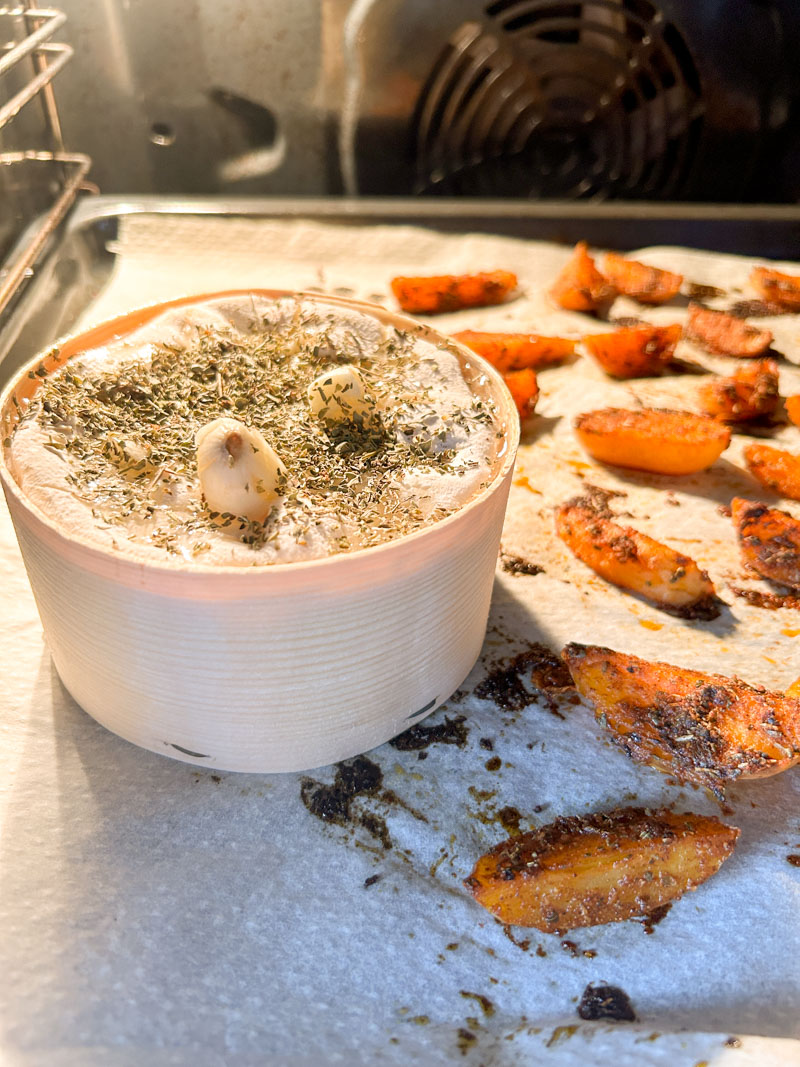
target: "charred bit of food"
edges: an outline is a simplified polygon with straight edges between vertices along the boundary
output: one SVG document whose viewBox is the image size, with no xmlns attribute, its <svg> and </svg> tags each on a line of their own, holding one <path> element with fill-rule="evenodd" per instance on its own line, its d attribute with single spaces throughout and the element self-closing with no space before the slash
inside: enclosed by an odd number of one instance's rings
<svg viewBox="0 0 800 1067">
<path fill-rule="evenodd" d="M 772 331 L 754 326 L 741 319 L 726 313 L 705 308 L 698 304 L 690 303 L 686 328 L 686 336 L 712 351 L 731 356 L 749 358 L 762 356 L 772 344 L 773 336 Z"/>
<path fill-rule="evenodd" d="M 734 317 L 744 319 L 752 317 L 763 317 L 784 314 L 785 309 L 776 304 L 766 302 L 761 299 L 745 299 L 735 301 L 722 310 Z"/>
<path fill-rule="evenodd" d="M 571 643 L 561 652 L 581 697 L 593 708 L 597 721 L 610 732 L 611 739 L 635 761 L 648 764 L 685 782 L 695 783 L 723 800 L 725 784 L 737 779 L 762 777 L 780 773 L 800 761 L 800 700 L 750 685 L 740 680 L 646 660 L 606 648 Z"/>
<path fill-rule="evenodd" d="M 731 585 L 731 593 L 755 607 L 767 610 L 778 610 L 784 608 L 795 610 L 800 610 L 800 596 L 793 594 L 779 594 L 770 591 L 766 592 L 760 589 L 744 588 Z"/>
<path fill-rule="evenodd" d="M 800 521 L 786 512 L 736 497 L 731 503 L 732 517 L 737 533 L 744 563 L 761 577 L 790 587 L 795 590 L 800 589 Z"/>
<path fill-rule="evenodd" d="M 774 359 L 764 359 L 740 367 L 729 377 L 717 377 L 701 386 L 698 391 L 700 406 L 707 415 L 729 422 L 737 422 L 755 419 L 774 414 L 779 399 L 778 366 Z"/>
<path fill-rule="evenodd" d="M 618 291 L 644 304 L 655 305 L 663 304 L 673 299 L 679 293 L 684 276 L 628 259 L 618 254 L 610 252 L 605 255 L 602 264 L 602 273 Z"/>
<path fill-rule="evenodd" d="M 800 311 L 800 277 L 788 275 L 769 268 L 757 267 L 751 272 L 750 281 L 765 301 L 776 304 L 781 308 L 793 311 Z"/>
<path fill-rule="evenodd" d="M 535 334 L 478 332 L 466 330 L 454 333 L 453 338 L 471 349 L 503 373 L 529 368 L 536 370 L 559 364 L 574 355 L 576 341 L 555 337 L 547 337 Z"/>
<path fill-rule="evenodd" d="M 451 275 L 420 277 L 394 277 L 391 282 L 392 291 L 400 306 L 404 311 L 414 314 L 437 314 L 475 307 L 496 305 L 504 302 L 517 287 L 517 276 L 511 272 L 499 270 L 491 272 L 462 275 Z"/>
<path fill-rule="evenodd" d="M 800 458 L 792 453 L 766 445 L 753 443 L 744 450 L 745 461 L 748 469 L 761 485 L 789 499 L 800 500 Z"/>
<path fill-rule="evenodd" d="M 536 576 L 545 572 L 543 567 L 523 557 L 508 552 L 502 551 L 500 555 L 500 565 L 504 571 L 514 576 Z"/>
<path fill-rule="evenodd" d="M 477 901 L 505 924 L 537 928 L 546 933 L 561 933 L 572 929 L 642 917 L 673 902 L 708 879 L 732 853 L 740 832 L 713 817 L 628 807 L 610 812 L 560 818 L 548 825 L 503 841 L 479 859 L 465 883 Z"/>
<path fill-rule="evenodd" d="M 709 576 L 689 557 L 630 527 L 617 524 L 609 507 L 609 498 L 614 494 L 588 485 L 586 494 L 562 505 L 556 512 L 556 529 L 559 536 L 579 559 L 607 581 L 642 596 L 664 610 L 683 618 L 712 619 L 720 615 L 720 604 Z"/>
<path fill-rule="evenodd" d="M 635 411 L 616 408 L 606 408 L 582 414 L 575 421 L 576 434 L 582 445 L 592 457 L 602 462 L 623 467 L 671 475 L 681 475 L 699 472 L 711 466 L 730 443 L 731 431 L 717 421 L 706 416 L 663 409 L 642 409 Z"/>
<path fill-rule="evenodd" d="M 581 340 L 586 349 L 608 375 L 621 379 L 652 376 L 662 373 L 674 359 L 675 348 L 682 334 L 682 326 L 678 324 L 663 327 L 644 324 L 605 333 L 584 336 Z"/>
<path fill-rule="evenodd" d="M 567 310 L 586 312 L 592 312 L 602 309 L 611 303 L 617 294 L 615 288 L 600 272 L 596 267 L 593 259 L 589 254 L 586 242 L 579 242 L 575 247 L 572 258 L 564 267 L 550 290 L 550 295 L 557 305 Z"/>
<path fill-rule="evenodd" d="M 513 398 L 521 421 L 533 414 L 539 394 L 539 388 L 535 372 L 528 367 L 520 370 L 507 372 L 503 375 L 503 379 Z"/>
</svg>

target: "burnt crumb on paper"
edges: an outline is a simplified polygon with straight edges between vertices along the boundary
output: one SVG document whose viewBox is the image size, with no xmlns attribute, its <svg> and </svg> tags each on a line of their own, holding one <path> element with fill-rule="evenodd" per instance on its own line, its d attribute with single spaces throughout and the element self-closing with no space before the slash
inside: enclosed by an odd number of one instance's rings
<svg viewBox="0 0 800 1067">
<path fill-rule="evenodd" d="M 731 591 L 737 596 L 753 606 L 769 610 L 774 610 L 782 608 L 800 609 L 800 596 L 793 594 L 781 594 L 754 589 L 747 589 L 736 586 L 731 586 Z"/>
<path fill-rule="evenodd" d="M 796 854 L 790 854 L 786 856 L 787 862 L 791 865 L 795 867 L 800 867 L 800 855 Z"/>
<path fill-rule="evenodd" d="M 353 810 L 353 801 L 358 797 L 374 797 L 378 795 L 383 782 L 383 772 L 379 766 L 363 755 L 352 760 L 337 764 L 334 782 L 329 785 L 308 777 L 302 777 L 300 793 L 302 801 L 310 813 L 324 821 L 344 827 L 361 827 L 378 840 L 386 850 L 392 849 L 392 842 L 384 818 L 369 812 L 361 812 Z"/>
<path fill-rule="evenodd" d="M 479 746 L 484 749 L 490 752 L 494 750 L 494 742 L 492 738 L 486 737 L 481 737 L 479 740 Z"/>
<path fill-rule="evenodd" d="M 560 941 L 560 947 L 573 958 L 582 958 L 593 959 L 597 957 L 597 952 L 592 949 L 581 949 L 577 943 L 571 940 L 564 939 Z"/>
<path fill-rule="evenodd" d="M 502 929 L 504 934 L 510 942 L 526 953 L 529 949 L 531 944 L 530 939 L 526 938 L 517 940 L 514 935 L 511 926 L 507 924 L 502 924 Z M 540 954 L 537 947 L 537 955 L 541 955 Z"/>
<path fill-rule="evenodd" d="M 643 928 L 646 934 L 651 935 L 654 933 L 654 929 L 667 915 L 672 907 L 672 902 L 668 902 L 654 909 L 640 920 Z"/>
<path fill-rule="evenodd" d="M 548 709 L 558 717 L 564 718 L 551 694 L 573 688 L 571 677 L 563 661 L 548 647 L 535 641 L 525 650 L 510 660 L 499 663 L 475 689 L 474 694 L 481 699 L 490 700 L 505 711 L 518 712 L 543 698 Z M 523 682 L 523 677 L 527 678 L 534 690 L 529 690 Z"/>
<path fill-rule="evenodd" d="M 494 1015 L 495 1011 L 494 1005 L 489 998 L 482 994 L 465 990 L 459 990 L 460 994 L 463 998 L 475 1000 L 478 1004 L 486 1017 L 490 1017 Z"/>
<path fill-rule="evenodd" d="M 392 849 L 393 844 L 385 819 L 377 813 L 353 805 L 356 798 L 371 798 L 389 806 L 400 807 L 418 821 L 428 823 L 427 816 L 415 808 L 401 797 L 392 789 L 383 787 L 383 770 L 366 756 L 359 756 L 354 759 L 337 764 L 333 783 L 329 785 L 309 777 L 301 778 L 301 798 L 308 811 L 322 820 L 346 828 L 361 828 L 378 841 L 386 851 Z M 375 883 L 382 876 L 378 875 L 365 881 L 365 888 Z"/>
<path fill-rule="evenodd" d="M 462 748 L 466 745 L 468 738 L 468 729 L 464 724 L 466 720 L 464 716 L 459 715 L 452 718 L 445 716 L 444 722 L 436 725 L 429 725 L 421 724 L 413 726 L 388 742 L 395 748 L 401 751 L 417 751 L 426 749 L 429 745 L 437 743 L 455 745 Z"/>
<path fill-rule="evenodd" d="M 457 1045 L 463 1056 L 466 1056 L 468 1052 L 477 1042 L 477 1036 L 472 1032 L 464 1028 L 459 1028 L 457 1032 Z"/>
<path fill-rule="evenodd" d="M 485 762 L 485 769 L 491 772 L 499 771 L 502 765 L 500 757 L 496 756 L 492 756 Z"/>
<path fill-rule="evenodd" d="M 365 879 L 363 885 L 365 889 L 375 884 L 382 879 L 382 874 L 375 874 Z"/>
<path fill-rule="evenodd" d="M 522 816 L 518 809 L 512 806 L 506 806 L 499 810 L 496 817 L 498 821 L 506 832 L 511 836 L 519 835 L 522 832 L 520 827 Z"/>
<path fill-rule="evenodd" d="M 595 985 L 589 984 L 585 989 L 578 1005 L 577 1012 L 580 1018 L 589 1021 L 596 1021 L 600 1020 L 634 1022 L 637 1018 L 629 997 L 621 988 L 611 985 Z"/>
<path fill-rule="evenodd" d="M 571 958 L 582 958 L 593 959 L 597 957 L 597 952 L 592 949 L 582 949 L 575 941 L 567 939 L 560 940 L 560 946 Z M 539 953 L 537 948 L 537 955 Z"/>
<path fill-rule="evenodd" d="M 545 1046 L 546 1048 L 550 1048 L 572 1037 L 577 1032 L 578 1027 L 574 1025 L 563 1025 L 555 1028 L 552 1033 Z"/>
<path fill-rule="evenodd" d="M 620 327 L 625 328 L 638 326 L 643 324 L 647 325 L 646 321 L 641 317 L 632 315 L 627 315 L 623 316 L 609 316 L 607 321 L 611 324 Z"/>
<path fill-rule="evenodd" d="M 683 290 L 686 296 L 693 300 L 698 301 L 723 297 L 727 295 L 725 290 L 712 285 L 689 281 L 685 285 Z"/>
<path fill-rule="evenodd" d="M 505 552 L 502 552 L 500 556 L 500 562 L 502 570 L 514 576 L 535 576 L 539 574 L 545 573 L 544 568 L 537 564 L 521 556 Z"/>
<path fill-rule="evenodd" d="M 743 299 L 735 302 L 725 309 L 726 313 L 736 318 L 762 317 L 786 314 L 786 310 L 779 305 L 758 299 Z"/>
<path fill-rule="evenodd" d="M 532 683 L 537 689 L 559 691 L 566 689 L 574 690 L 574 683 L 567 667 L 562 658 L 543 644 L 536 642 L 531 645 L 527 653 L 526 665 L 530 667 Z"/>
</svg>

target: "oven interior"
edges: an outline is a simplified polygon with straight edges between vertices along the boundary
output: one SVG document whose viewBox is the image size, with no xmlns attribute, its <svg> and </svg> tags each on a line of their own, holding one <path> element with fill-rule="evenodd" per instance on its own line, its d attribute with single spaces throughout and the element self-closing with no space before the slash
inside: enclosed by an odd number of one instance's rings
<svg viewBox="0 0 800 1067">
<path fill-rule="evenodd" d="M 800 71 L 792 59 L 800 42 L 800 10 L 787 0 L 476 0 L 331 0 L 290 5 L 178 0 L 166 5 L 150 0 L 65 0 L 61 12 L 25 1 L 0 13 L 0 360 L 33 330 L 32 345 L 69 327 L 74 308 L 110 269 L 109 240 L 125 211 L 330 215 L 354 222 L 396 220 L 452 229 L 483 229 L 566 241 L 580 239 L 621 247 L 664 242 L 789 257 L 797 243 L 800 193 Z M 36 315 L 47 318 L 46 329 L 30 326 Z"/>
</svg>

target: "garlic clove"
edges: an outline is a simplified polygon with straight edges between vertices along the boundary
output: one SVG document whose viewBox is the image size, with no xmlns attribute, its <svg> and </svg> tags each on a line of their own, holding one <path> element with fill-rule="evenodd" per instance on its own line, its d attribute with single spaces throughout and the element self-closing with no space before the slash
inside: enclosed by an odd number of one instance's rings
<svg viewBox="0 0 800 1067">
<path fill-rule="evenodd" d="M 287 477 L 286 467 L 258 430 L 230 417 L 221 417 L 201 427 L 195 438 L 198 473 L 203 496 L 209 510 L 240 516 L 252 521 L 264 521 L 271 510 Z"/>
<path fill-rule="evenodd" d="M 306 392 L 312 412 L 326 422 L 357 422 L 370 420 L 376 411 L 374 400 L 368 395 L 365 383 L 359 371 L 353 365 L 343 365 L 329 370 L 315 378 Z"/>
</svg>

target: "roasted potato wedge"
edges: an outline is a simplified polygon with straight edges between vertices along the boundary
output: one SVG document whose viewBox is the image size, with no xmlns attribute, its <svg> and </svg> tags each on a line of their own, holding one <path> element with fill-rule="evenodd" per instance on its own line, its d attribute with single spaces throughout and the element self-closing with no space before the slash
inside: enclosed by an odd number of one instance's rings
<svg viewBox="0 0 800 1067">
<path fill-rule="evenodd" d="M 800 394 L 785 397 L 785 406 L 787 414 L 791 422 L 795 425 L 800 426 Z"/>
<path fill-rule="evenodd" d="M 540 336 L 536 334 L 479 332 L 466 330 L 451 335 L 491 363 L 502 373 L 529 368 L 535 370 L 560 364 L 574 354 L 576 342 L 565 338 Z"/>
<path fill-rule="evenodd" d="M 744 454 L 746 464 L 751 474 L 765 487 L 789 499 L 800 500 L 800 458 L 792 453 L 766 445 L 754 443 L 746 448 Z"/>
<path fill-rule="evenodd" d="M 749 685 L 741 680 L 649 661 L 606 648 L 571 643 L 561 652 L 577 688 L 614 741 L 635 761 L 651 765 L 684 781 L 696 783 L 722 798 L 725 784 L 739 778 L 753 778 L 776 774 L 800 761 L 800 700 Z"/>
<path fill-rule="evenodd" d="M 732 519 L 736 528 L 743 560 L 746 565 L 762 577 L 800 590 L 800 521 L 786 512 L 736 497 L 731 504 Z"/>
<path fill-rule="evenodd" d="M 773 342 L 773 335 L 771 331 L 749 324 L 745 320 L 724 312 L 705 308 L 698 304 L 690 303 L 688 311 L 686 333 L 690 338 L 712 351 L 731 356 L 751 358 L 763 355 Z"/>
<path fill-rule="evenodd" d="M 572 258 L 564 267 L 550 290 L 550 297 L 561 307 L 568 310 L 587 312 L 595 311 L 609 304 L 616 295 L 616 290 L 595 266 L 594 260 L 589 254 L 586 242 L 579 242 L 575 247 Z"/>
<path fill-rule="evenodd" d="M 682 334 L 681 324 L 666 326 L 653 326 L 645 324 L 582 337 L 582 342 L 590 354 L 610 376 L 622 379 L 659 375 L 673 360 L 676 345 Z"/>
<path fill-rule="evenodd" d="M 709 878 L 731 854 L 740 832 L 711 816 L 627 807 L 609 813 L 560 818 L 545 827 L 505 840 L 479 859 L 465 883 L 477 901 L 505 924 L 532 927 L 550 933 L 642 917 L 674 901 Z"/>
<path fill-rule="evenodd" d="M 705 413 L 722 421 L 737 422 L 760 418 L 774 413 L 779 399 L 778 366 L 774 359 L 763 359 L 740 367 L 729 377 L 718 377 L 700 386 L 698 393 L 699 403 Z"/>
<path fill-rule="evenodd" d="M 504 302 L 517 287 L 517 276 L 511 272 L 499 270 L 475 274 L 420 277 L 394 277 L 391 282 L 391 288 L 400 306 L 404 311 L 414 314 L 437 314 L 475 307 L 495 305 Z"/>
<path fill-rule="evenodd" d="M 800 311 L 800 277 L 788 275 L 769 268 L 757 267 L 751 272 L 750 281 L 761 297 L 768 302 L 790 311 Z"/>
<path fill-rule="evenodd" d="M 682 275 L 652 267 L 637 261 L 628 259 L 616 253 L 605 254 L 601 268 L 602 273 L 614 287 L 618 291 L 644 304 L 659 305 L 667 302 L 677 295 L 683 282 Z"/>
<path fill-rule="evenodd" d="M 511 393 L 516 405 L 520 418 L 523 419 L 531 415 L 534 411 L 539 394 L 538 384 L 535 372 L 530 367 L 515 371 L 511 371 L 504 374 L 504 382 Z"/>
<path fill-rule="evenodd" d="M 615 408 L 606 408 L 582 414 L 575 420 L 575 432 L 582 445 L 592 457 L 602 462 L 623 467 L 671 475 L 682 475 L 698 472 L 711 466 L 730 443 L 731 431 L 712 418 L 685 412 L 657 409 L 642 409 L 637 411 Z"/>
<path fill-rule="evenodd" d="M 559 536 L 576 556 L 607 581 L 644 597 L 665 611 L 686 618 L 712 619 L 720 614 L 719 602 L 709 576 L 689 557 L 630 527 L 617 524 L 609 507 L 610 493 L 590 486 L 587 493 L 564 504 L 556 512 L 556 529 Z"/>
</svg>

